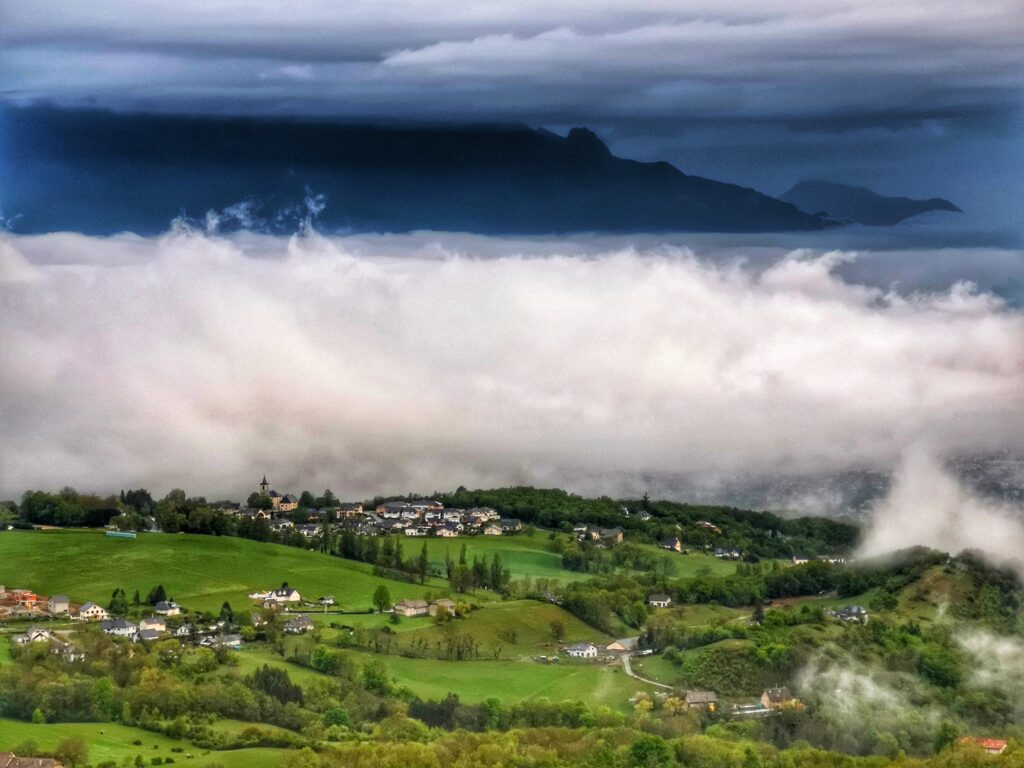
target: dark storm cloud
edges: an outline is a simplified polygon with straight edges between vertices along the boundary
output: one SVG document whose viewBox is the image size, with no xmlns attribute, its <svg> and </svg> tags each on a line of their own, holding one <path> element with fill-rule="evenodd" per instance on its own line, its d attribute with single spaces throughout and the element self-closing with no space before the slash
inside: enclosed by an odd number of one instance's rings
<svg viewBox="0 0 1024 768">
<path fill-rule="evenodd" d="M 948 110 L 1005 107 L 1021 84 L 1019 45 L 1024 26 L 1018 2 L 993 2 L 980 7 L 954 2 L 846 3 L 792 0 L 761 3 L 753 14 L 748 3 L 725 2 L 711 10 L 697 3 L 650 3 L 640 8 L 620 0 L 566 8 L 539 2 L 449 4 L 437 2 L 255 4 L 247 9 L 236 3 L 42 3 L 3 2 L 3 86 L 27 96 L 74 102 L 88 97 L 106 105 L 187 109 L 207 106 L 215 95 L 225 111 L 296 111 L 326 114 L 451 115 L 453 109 L 470 116 L 625 120 L 679 116 L 796 117 L 854 112 L 916 115 L 926 99 Z"/>
</svg>

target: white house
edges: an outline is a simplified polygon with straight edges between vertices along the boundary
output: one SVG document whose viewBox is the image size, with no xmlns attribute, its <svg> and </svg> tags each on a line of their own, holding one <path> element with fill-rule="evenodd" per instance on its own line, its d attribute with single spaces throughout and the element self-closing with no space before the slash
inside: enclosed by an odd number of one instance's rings
<svg viewBox="0 0 1024 768">
<path fill-rule="evenodd" d="M 653 594 L 648 597 L 648 604 L 653 607 L 662 608 L 666 608 L 670 606 L 672 602 L 670 596 L 663 594 Z"/>
<path fill-rule="evenodd" d="M 109 614 L 105 609 L 93 602 L 88 602 L 80 606 L 78 613 L 78 619 L 90 621 L 109 619 Z"/>
<path fill-rule="evenodd" d="M 109 619 L 101 621 L 101 630 L 105 633 L 113 636 L 130 638 L 135 636 L 137 632 L 137 628 L 133 623 L 123 619 Z"/>
<path fill-rule="evenodd" d="M 293 603 L 302 601 L 300 594 L 296 589 L 286 586 L 270 591 L 269 598 L 279 602 L 284 602 Z"/>
<path fill-rule="evenodd" d="M 44 642 L 48 642 L 53 639 L 53 635 L 49 631 L 44 628 L 36 627 L 32 627 L 24 634 L 15 637 L 15 642 L 21 645 L 26 645 L 31 643 Z"/>
<path fill-rule="evenodd" d="M 592 643 L 579 643 L 567 647 L 566 652 L 570 657 L 577 658 L 596 658 L 599 649 Z"/>
</svg>

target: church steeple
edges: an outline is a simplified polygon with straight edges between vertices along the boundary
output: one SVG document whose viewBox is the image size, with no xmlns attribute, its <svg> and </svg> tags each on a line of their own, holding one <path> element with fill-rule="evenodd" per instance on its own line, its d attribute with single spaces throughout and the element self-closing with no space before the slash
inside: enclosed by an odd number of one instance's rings
<svg viewBox="0 0 1024 768">
<path fill-rule="evenodd" d="M 259 486 L 261 494 L 266 495 L 269 489 L 269 485 L 265 473 L 262 480 Z"/>
</svg>

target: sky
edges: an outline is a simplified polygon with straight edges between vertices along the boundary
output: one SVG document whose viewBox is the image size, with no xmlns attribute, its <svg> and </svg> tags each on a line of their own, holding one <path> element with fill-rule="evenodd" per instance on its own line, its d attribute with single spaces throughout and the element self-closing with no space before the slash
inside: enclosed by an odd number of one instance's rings
<svg viewBox="0 0 1024 768">
<path fill-rule="evenodd" d="M 320 115 L 353 119 L 432 121 L 511 121 L 561 131 L 578 124 L 592 127 L 622 157 L 667 160 L 692 173 L 748 185 L 776 195 L 804 177 L 869 185 L 885 194 L 943 196 L 955 201 L 983 227 L 1002 226 L 1024 206 L 1022 120 L 1024 6 L 1020 0 L 967 3 L 957 0 L 728 0 L 724 2 L 598 0 L 594 2 L 440 2 L 436 0 L 260 3 L 218 0 L 206 2 L 0 2 L 0 98 L 9 103 L 39 103 L 195 113 Z"/>
<path fill-rule="evenodd" d="M 796 0 L 512 2 L 91 2 L 0 0 L 0 103 L 179 114 L 285 116 L 372 122 L 513 122 L 560 132 L 588 125 L 621 157 L 670 161 L 684 171 L 779 194 L 804 177 L 867 185 L 883 194 L 946 197 L 964 209 L 964 226 L 1019 235 L 946 240 L 942 229 L 915 223 L 857 234 L 859 246 L 829 233 L 732 237 L 639 234 L 630 237 L 498 238 L 446 233 L 347 236 L 318 232 L 311 218 L 291 236 L 227 230 L 220 225 L 247 204 L 172 223 L 159 236 L 6 233 L 0 217 L 0 499 L 67 484 L 102 493 L 130 486 L 242 497 L 265 472 L 283 492 L 330 487 L 342 497 L 516 483 L 564 486 L 583 493 L 686 495 L 694 488 L 745 476 L 794 477 L 869 470 L 895 474 L 884 541 L 934 530 L 925 504 L 947 521 L 975 500 L 944 472 L 947 459 L 1003 452 L 1024 457 L 1024 254 L 1019 247 L 1024 203 L 1023 0 Z M 814 489 L 796 486 L 803 511 L 819 511 Z M 1005 511 L 980 505 L 983 526 Z"/>
</svg>

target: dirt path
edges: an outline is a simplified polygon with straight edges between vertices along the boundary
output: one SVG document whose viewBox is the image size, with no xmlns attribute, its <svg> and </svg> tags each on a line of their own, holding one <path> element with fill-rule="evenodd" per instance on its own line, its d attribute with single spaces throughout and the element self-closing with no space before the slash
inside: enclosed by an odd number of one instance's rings
<svg viewBox="0 0 1024 768">
<path fill-rule="evenodd" d="M 663 689 L 672 690 L 672 686 L 643 677 L 635 673 L 632 669 L 630 661 L 631 653 L 622 653 L 620 656 L 625 673 L 629 676 L 640 681 Z"/>
</svg>

